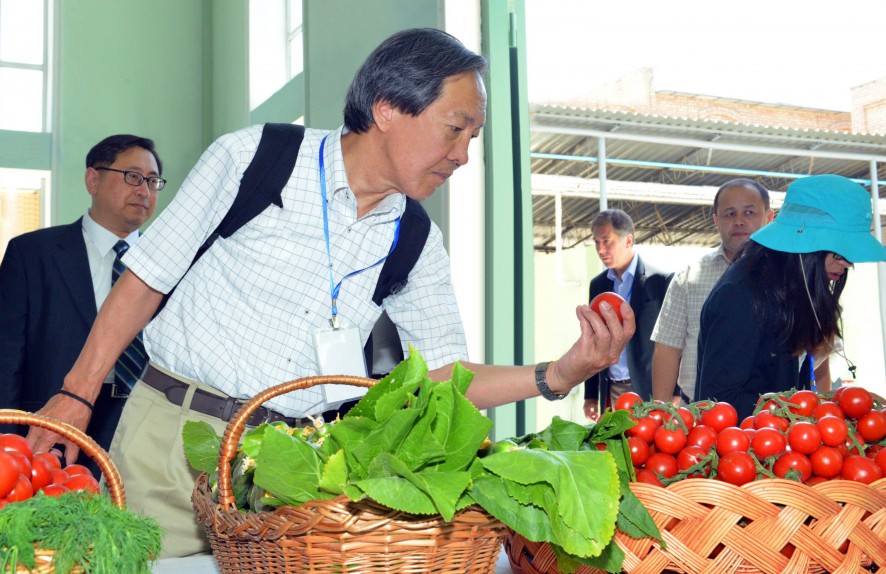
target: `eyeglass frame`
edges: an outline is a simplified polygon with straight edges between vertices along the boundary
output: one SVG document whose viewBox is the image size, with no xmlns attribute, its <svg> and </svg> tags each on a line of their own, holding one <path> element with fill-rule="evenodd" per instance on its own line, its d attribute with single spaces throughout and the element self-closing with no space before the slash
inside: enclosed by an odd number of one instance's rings
<svg viewBox="0 0 886 574">
<path fill-rule="evenodd" d="M 142 186 L 142 183 L 147 182 L 148 189 L 154 191 L 160 191 L 165 187 L 167 180 L 157 176 L 145 176 L 136 171 L 118 169 L 109 167 L 96 167 L 92 169 L 98 170 L 118 172 L 124 174 L 124 182 L 134 187 Z M 127 179 L 136 176 L 140 179 L 137 183 L 132 183 Z M 155 187 L 152 187 L 152 182 L 157 182 L 160 184 Z"/>
<path fill-rule="evenodd" d="M 835 252 L 830 252 L 831 255 L 836 262 L 841 262 L 845 263 L 850 266 L 854 266 L 854 264 L 843 256 Z"/>
</svg>

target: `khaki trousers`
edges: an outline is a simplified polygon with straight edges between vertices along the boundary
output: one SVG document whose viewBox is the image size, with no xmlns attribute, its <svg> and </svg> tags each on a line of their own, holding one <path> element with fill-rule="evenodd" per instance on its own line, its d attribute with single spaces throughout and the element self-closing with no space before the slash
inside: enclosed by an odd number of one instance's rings
<svg viewBox="0 0 886 574">
<path fill-rule="evenodd" d="M 208 422 L 221 437 L 228 423 L 189 409 L 191 398 L 197 388 L 222 396 L 216 389 L 171 373 L 152 365 L 165 373 L 192 385 L 181 407 L 171 404 L 163 394 L 142 382 L 137 383 L 126 403 L 110 448 L 110 456 L 120 471 L 126 495 L 128 509 L 156 519 L 164 531 L 163 546 L 160 558 L 179 557 L 209 552 L 210 548 L 204 527 L 197 519 L 192 506 L 191 497 L 198 473 L 187 463 L 182 444 L 182 428 L 187 420 Z"/>
</svg>

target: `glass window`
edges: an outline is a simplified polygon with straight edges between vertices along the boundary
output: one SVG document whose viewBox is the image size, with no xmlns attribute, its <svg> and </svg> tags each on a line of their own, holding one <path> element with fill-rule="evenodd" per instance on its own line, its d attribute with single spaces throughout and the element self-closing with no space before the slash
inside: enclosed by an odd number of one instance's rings
<svg viewBox="0 0 886 574">
<path fill-rule="evenodd" d="M 287 38 L 289 50 L 288 69 L 288 78 L 291 79 L 301 73 L 304 67 L 303 56 L 303 32 L 302 28 L 303 20 L 303 11 L 302 0 L 288 0 L 289 22 L 288 38 Z"/>
<path fill-rule="evenodd" d="M 0 86 L 4 86 L 0 93 L 0 129 L 35 132 L 48 131 L 48 101 L 49 91 L 48 54 L 49 0 L 0 0 Z"/>
<path fill-rule="evenodd" d="M 42 199 L 46 197 L 46 192 L 49 188 L 49 172 L 32 170 L 0 169 L 0 260 L 3 256 L 9 240 L 20 234 L 41 228 Z"/>
</svg>

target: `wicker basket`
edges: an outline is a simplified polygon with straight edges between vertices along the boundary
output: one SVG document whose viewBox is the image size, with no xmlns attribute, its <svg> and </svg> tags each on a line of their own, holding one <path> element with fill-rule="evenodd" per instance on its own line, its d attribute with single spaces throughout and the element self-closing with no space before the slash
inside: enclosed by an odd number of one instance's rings
<svg viewBox="0 0 886 574">
<path fill-rule="evenodd" d="M 775 573 L 867 572 L 866 568 L 886 566 L 886 478 L 869 485 L 845 480 L 834 480 L 810 486 L 782 479 L 763 479 L 738 487 L 717 480 L 689 479 L 670 484 L 667 488 L 632 482 L 631 489 L 650 512 L 667 545 L 667 550 L 650 538 L 635 539 L 617 530 L 615 540 L 626 556 L 622 567 L 626 572 L 649 574 L 665 572 L 694 573 Z M 558 572 L 556 558 L 549 544 L 531 542 L 511 530 L 504 545 L 515 574 L 553 574 Z M 577 574 L 598 574 L 598 570 L 583 566 L 577 570 Z"/>
<path fill-rule="evenodd" d="M 0 409 L 0 424 L 9 424 L 34 426 L 50 430 L 73 442 L 88 456 L 96 462 L 105 479 L 110 497 L 114 505 L 121 509 L 125 507 L 126 501 L 121 477 L 116 467 L 107 454 L 94 440 L 78 429 L 63 422 L 37 414 L 22 411 L 6 409 Z M 49 549 L 36 549 L 35 554 L 37 566 L 32 570 L 28 570 L 20 564 L 16 573 L 49 574 L 55 573 L 55 566 L 53 562 L 54 551 Z M 81 572 L 76 569 L 71 572 Z"/>
<path fill-rule="evenodd" d="M 227 426 L 220 448 L 218 488 L 218 503 L 213 502 L 206 473 L 198 478 L 192 498 L 198 519 L 205 525 L 213 552 L 223 573 L 292 573 L 309 574 L 322 572 L 359 573 L 364 574 L 405 572 L 490 573 L 494 571 L 507 527 L 481 510 L 473 507 L 456 514 L 449 523 L 438 516 L 415 516 L 391 510 L 366 501 L 355 503 L 342 496 L 334 499 L 309 501 L 299 507 L 285 506 L 270 512 L 241 512 L 236 509 L 232 492 L 230 462 L 235 456 L 245 422 L 258 407 L 271 398 L 292 391 L 330 383 L 370 387 L 375 381 L 356 377 L 312 377 L 281 384 L 264 391 L 245 404 Z"/>
</svg>

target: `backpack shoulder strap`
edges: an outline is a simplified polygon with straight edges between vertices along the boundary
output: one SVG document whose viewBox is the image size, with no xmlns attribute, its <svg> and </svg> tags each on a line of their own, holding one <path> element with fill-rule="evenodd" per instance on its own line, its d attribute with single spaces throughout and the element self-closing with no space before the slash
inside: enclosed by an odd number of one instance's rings
<svg viewBox="0 0 886 574">
<path fill-rule="evenodd" d="M 304 126 L 281 123 L 266 123 L 255 155 L 243 175 L 234 202 L 226 215 L 210 236 L 204 242 L 198 250 L 189 266 L 188 272 L 219 236 L 227 238 L 272 204 L 282 208 L 282 191 L 291 175 L 294 168 L 305 131 Z M 154 315 L 160 312 L 175 289 L 175 285 L 164 297 Z"/>
<path fill-rule="evenodd" d="M 381 305 L 383 300 L 389 295 L 398 293 L 407 283 L 408 275 L 416 263 L 425 245 L 430 229 L 430 219 L 421 204 L 417 201 L 407 197 L 405 210 L 401 218 L 400 233 L 396 247 L 384 262 L 372 299 L 376 305 Z"/>
</svg>

